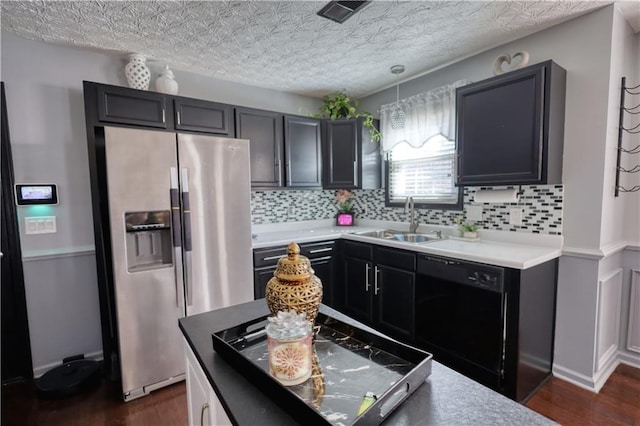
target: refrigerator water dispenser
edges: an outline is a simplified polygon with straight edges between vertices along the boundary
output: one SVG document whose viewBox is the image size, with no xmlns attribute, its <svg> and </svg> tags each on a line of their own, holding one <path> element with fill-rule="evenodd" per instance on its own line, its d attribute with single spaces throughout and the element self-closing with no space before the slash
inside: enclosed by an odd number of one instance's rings
<svg viewBox="0 0 640 426">
<path fill-rule="evenodd" d="M 130 212 L 125 212 L 127 265 L 129 272 L 135 272 L 163 267 L 172 266 L 172 243 L 170 210 L 164 211 Z"/>
</svg>

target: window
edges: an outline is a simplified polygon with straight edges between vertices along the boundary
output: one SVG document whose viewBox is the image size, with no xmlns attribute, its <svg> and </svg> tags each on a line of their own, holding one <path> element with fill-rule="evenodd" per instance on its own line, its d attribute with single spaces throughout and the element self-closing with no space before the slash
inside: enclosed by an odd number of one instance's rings
<svg viewBox="0 0 640 426">
<path fill-rule="evenodd" d="M 407 197 L 413 197 L 416 206 L 424 208 L 451 209 L 462 209 L 462 189 L 455 186 L 455 142 L 447 139 L 441 135 L 437 135 L 430 138 L 425 144 L 418 148 L 413 147 L 405 142 L 399 143 L 388 152 L 387 160 L 387 205 L 404 205 Z"/>
</svg>

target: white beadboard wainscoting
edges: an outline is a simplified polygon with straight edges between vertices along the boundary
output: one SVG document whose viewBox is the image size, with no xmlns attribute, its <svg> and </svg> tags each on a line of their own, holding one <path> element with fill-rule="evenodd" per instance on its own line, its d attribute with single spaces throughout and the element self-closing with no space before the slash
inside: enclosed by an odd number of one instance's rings
<svg viewBox="0 0 640 426">
<path fill-rule="evenodd" d="M 601 250 L 565 248 L 560 261 L 556 324 L 556 332 L 553 374 L 588 390 L 598 392 L 615 369 L 621 362 L 640 368 L 640 247 L 635 243 L 621 242 L 606 247 Z"/>
</svg>

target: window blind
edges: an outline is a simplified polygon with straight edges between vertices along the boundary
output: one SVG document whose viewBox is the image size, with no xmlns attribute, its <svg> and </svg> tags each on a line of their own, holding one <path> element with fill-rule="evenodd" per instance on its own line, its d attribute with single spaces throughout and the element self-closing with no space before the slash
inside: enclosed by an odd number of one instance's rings
<svg viewBox="0 0 640 426">
<path fill-rule="evenodd" d="M 440 136 L 436 136 L 419 148 L 414 148 L 405 143 L 398 144 L 389 152 L 389 196 L 390 202 L 404 203 L 407 197 L 413 197 L 416 203 L 439 204 L 456 204 L 458 200 L 459 188 L 455 187 L 455 142 Z"/>
</svg>

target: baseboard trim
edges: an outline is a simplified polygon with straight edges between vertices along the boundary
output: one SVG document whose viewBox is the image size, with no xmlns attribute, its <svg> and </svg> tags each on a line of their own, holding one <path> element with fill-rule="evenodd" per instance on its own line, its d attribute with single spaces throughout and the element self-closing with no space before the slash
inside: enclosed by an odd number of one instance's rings
<svg viewBox="0 0 640 426">
<path fill-rule="evenodd" d="M 554 365 L 552 369 L 552 374 L 556 377 L 563 380 L 573 384 L 577 386 L 595 393 L 595 383 L 593 378 L 565 367 Z"/>
<path fill-rule="evenodd" d="M 48 371 L 58 366 L 62 365 L 62 361 L 56 362 L 36 367 L 33 370 L 34 378 L 38 378 L 45 374 Z M 103 351 L 96 351 L 88 354 L 84 354 L 85 359 L 88 359 L 98 361 L 103 361 Z"/>
<path fill-rule="evenodd" d="M 620 353 L 619 351 L 619 358 L 621 362 L 627 365 L 640 369 L 640 357 L 627 353 L 621 351 Z"/>
<path fill-rule="evenodd" d="M 604 363 L 602 368 L 597 371 L 594 375 L 594 389 L 597 394 L 602 388 L 611 375 L 613 373 L 620 363 L 620 359 L 617 352 L 613 352 L 611 357 Z"/>
</svg>

